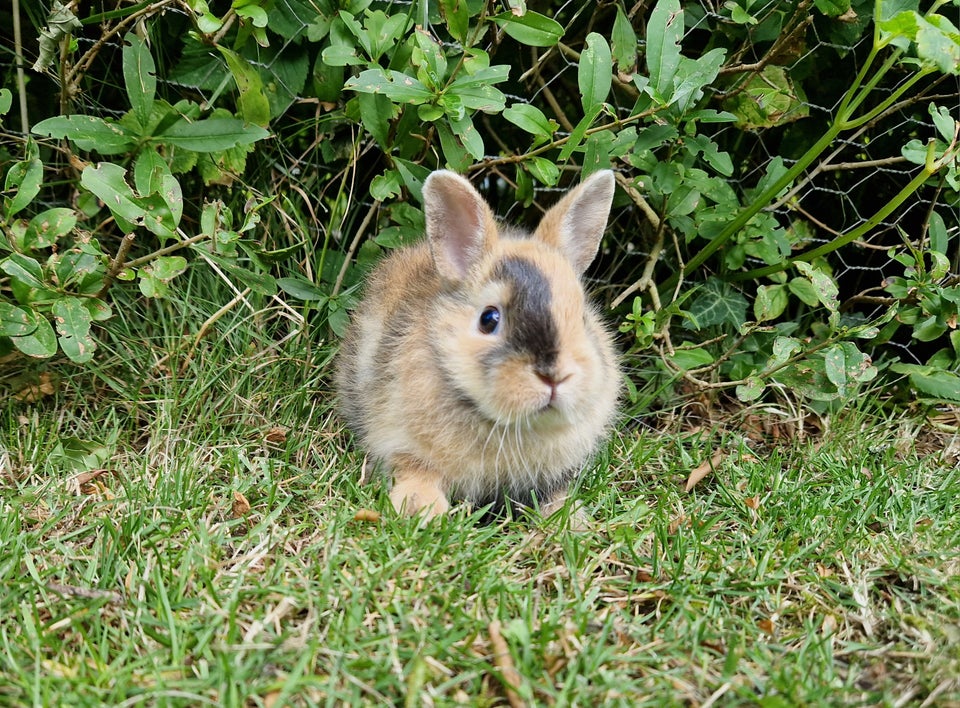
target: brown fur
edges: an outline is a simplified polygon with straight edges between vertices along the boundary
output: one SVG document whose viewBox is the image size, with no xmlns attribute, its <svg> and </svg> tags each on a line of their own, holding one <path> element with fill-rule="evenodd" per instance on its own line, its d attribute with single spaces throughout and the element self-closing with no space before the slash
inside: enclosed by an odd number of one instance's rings
<svg viewBox="0 0 960 708">
<path fill-rule="evenodd" d="M 505 230 L 499 233 L 490 209 L 467 181 L 449 172 L 437 172 L 423 186 L 428 240 L 387 257 L 371 276 L 338 360 L 337 385 L 343 414 L 371 456 L 395 479 L 391 497 L 395 508 L 432 517 L 448 510 L 448 496 L 483 503 L 509 498 L 528 500 L 534 495 L 541 505 L 562 503 L 568 482 L 580 471 L 608 429 L 615 412 L 620 380 L 611 338 L 584 296 L 579 278 L 597 251 L 613 192 L 612 173 L 599 173 L 569 193 L 547 214 L 533 236 Z M 510 307 L 518 295 L 510 289 L 526 285 L 495 280 L 493 273 L 506 258 L 521 259 L 547 287 L 550 323 L 558 344 L 550 373 L 533 369 L 540 352 L 523 351 L 512 344 L 527 323 L 512 321 Z M 503 319 L 499 332 L 486 336 L 476 327 L 480 311 L 489 304 L 500 307 Z"/>
</svg>

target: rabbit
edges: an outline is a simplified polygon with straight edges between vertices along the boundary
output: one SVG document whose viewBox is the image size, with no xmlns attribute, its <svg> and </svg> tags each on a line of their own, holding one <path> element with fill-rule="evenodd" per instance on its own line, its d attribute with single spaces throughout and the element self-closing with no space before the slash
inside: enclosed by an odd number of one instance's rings
<svg viewBox="0 0 960 708">
<path fill-rule="evenodd" d="M 341 414 L 376 465 L 393 477 L 390 499 L 398 512 L 432 518 L 447 513 L 452 499 L 501 510 L 512 502 L 539 509 L 544 518 L 563 506 L 569 487 L 613 425 L 620 389 L 620 371 L 612 336 L 585 295 L 580 277 L 596 255 L 607 222 L 616 183 L 610 170 L 593 173 L 548 210 L 533 234 L 498 224 L 489 206 L 467 179 L 446 169 L 430 173 L 422 188 L 427 238 L 385 257 L 369 276 L 338 356 L 335 381 Z"/>
</svg>

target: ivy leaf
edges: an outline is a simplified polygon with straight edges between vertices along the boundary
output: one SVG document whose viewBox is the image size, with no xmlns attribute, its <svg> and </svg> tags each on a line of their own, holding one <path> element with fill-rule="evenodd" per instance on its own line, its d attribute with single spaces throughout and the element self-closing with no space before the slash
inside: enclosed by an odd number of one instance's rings
<svg viewBox="0 0 960 708">
<path fill-rule="evenodd" d="M 586 38 L 586 46 L 581 54 L 578 70 L 578 84 L 581 95 L 582 104 L 585 112 L 595 105 L 604 103 L 610 91 L 612 80 L 612 58 L 610 48 L 603 36 L 595 32 L 591 32 Z"/>
<path fill-rule="evenodd" d="M 505 12 L 491 18 L 501 27 L 505 33 L 522 44 L 537 47 L 548 47 L 556 45 L 563 36 L 564 32 L 563 26 L 553 19 L 539 13 L 531 11 L 527 11 L 519 16 L 511 12 Z"/>
<path fill-rule="evenodd" d="M 744 324 L 748 307 L 747 299 L 728 283 L 718 278 L 709 278 L 696 292 L 688 309 L 692 322 L 686 321 L 683 327 L 700 330 L 707 327 L 726 324 L 738 328 Z"/>
</svg>

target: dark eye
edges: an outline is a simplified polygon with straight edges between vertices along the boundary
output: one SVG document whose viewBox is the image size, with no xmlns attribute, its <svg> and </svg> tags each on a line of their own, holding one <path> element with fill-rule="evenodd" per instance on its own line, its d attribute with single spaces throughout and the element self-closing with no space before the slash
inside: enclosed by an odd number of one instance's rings
<svg viewBox="0 0 960 708">
<path fill-rule="evenodd" d="M 486 334 L 492 334 L 496 332 L 499 326 L 501 315 L 499 309 L 493 306 L 489 306 L 484 308 L 479 317 L 478 326 L 481 333 Z"/>
</svg>

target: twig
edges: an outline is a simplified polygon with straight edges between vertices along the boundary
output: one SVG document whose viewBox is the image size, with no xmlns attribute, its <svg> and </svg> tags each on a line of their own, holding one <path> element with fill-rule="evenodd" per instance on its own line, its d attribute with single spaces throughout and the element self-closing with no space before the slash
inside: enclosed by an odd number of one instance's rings
<svg viewBox="0 0 960 708">
<path fill-rule="evenodd" d="M 664 245 L 665 235 L 664 223 L 646 201 L 625 176 L 617 173 L 616 178 L 618 183 L 644 213 L 655 229 L 656 239 L 650 251 L 641 277 L 616 297 L 611 305 L 611 309 L 615 309 L 630 295 L 641 290 L 649 290 L 654 301 L 655 308 L 659 310 L 659 297 L 652 279 L 654 269 Z"/>
<path fill-rule="evenodd" d="M 369 225 L 380 206 L 381 200 L 375 200 L 368 211 L 360 225 L 349 247 L 331 293 L 331 298 L 336 297 L 339 293 L 347 271 L 353 259 L 353 256 L 359 245 Z"/>
<path fill-rule="evenodd" d="M 129 233 L 124 236 L 116 254 L 110 265 L 108 270 L 104 278 L 102 287 L 96 295 L 97 300 L 103 298 L 115 280 L 117 275 L 123 267 L 128 253 L 135 239 L 135 233 Z"/>
<path fill-rule="evenodd" d="M 29 124 L 27 106 L 27 99 L 23 66 L 22 43 L 20 16 L 19 0 L 13 0 L 12 8 L 15 51 L 16 73 L 16 81 L 19 98 L 19 103 L 21 119 L 21 129 L 24 135 L 29 135 Z"/>
<path fill-rule="evenodd" d="M 501 624 L 497 619 L 488 625 L 488 630 L 492 652 L 493 663 L 499 670 L 506 697 L 512 708 L 525 708 L 526 703 L 518 693 L 515 688 L 521 685 L 522 679 L 514 664 L 507 644 L 501 632 Z"/>
</svg>

